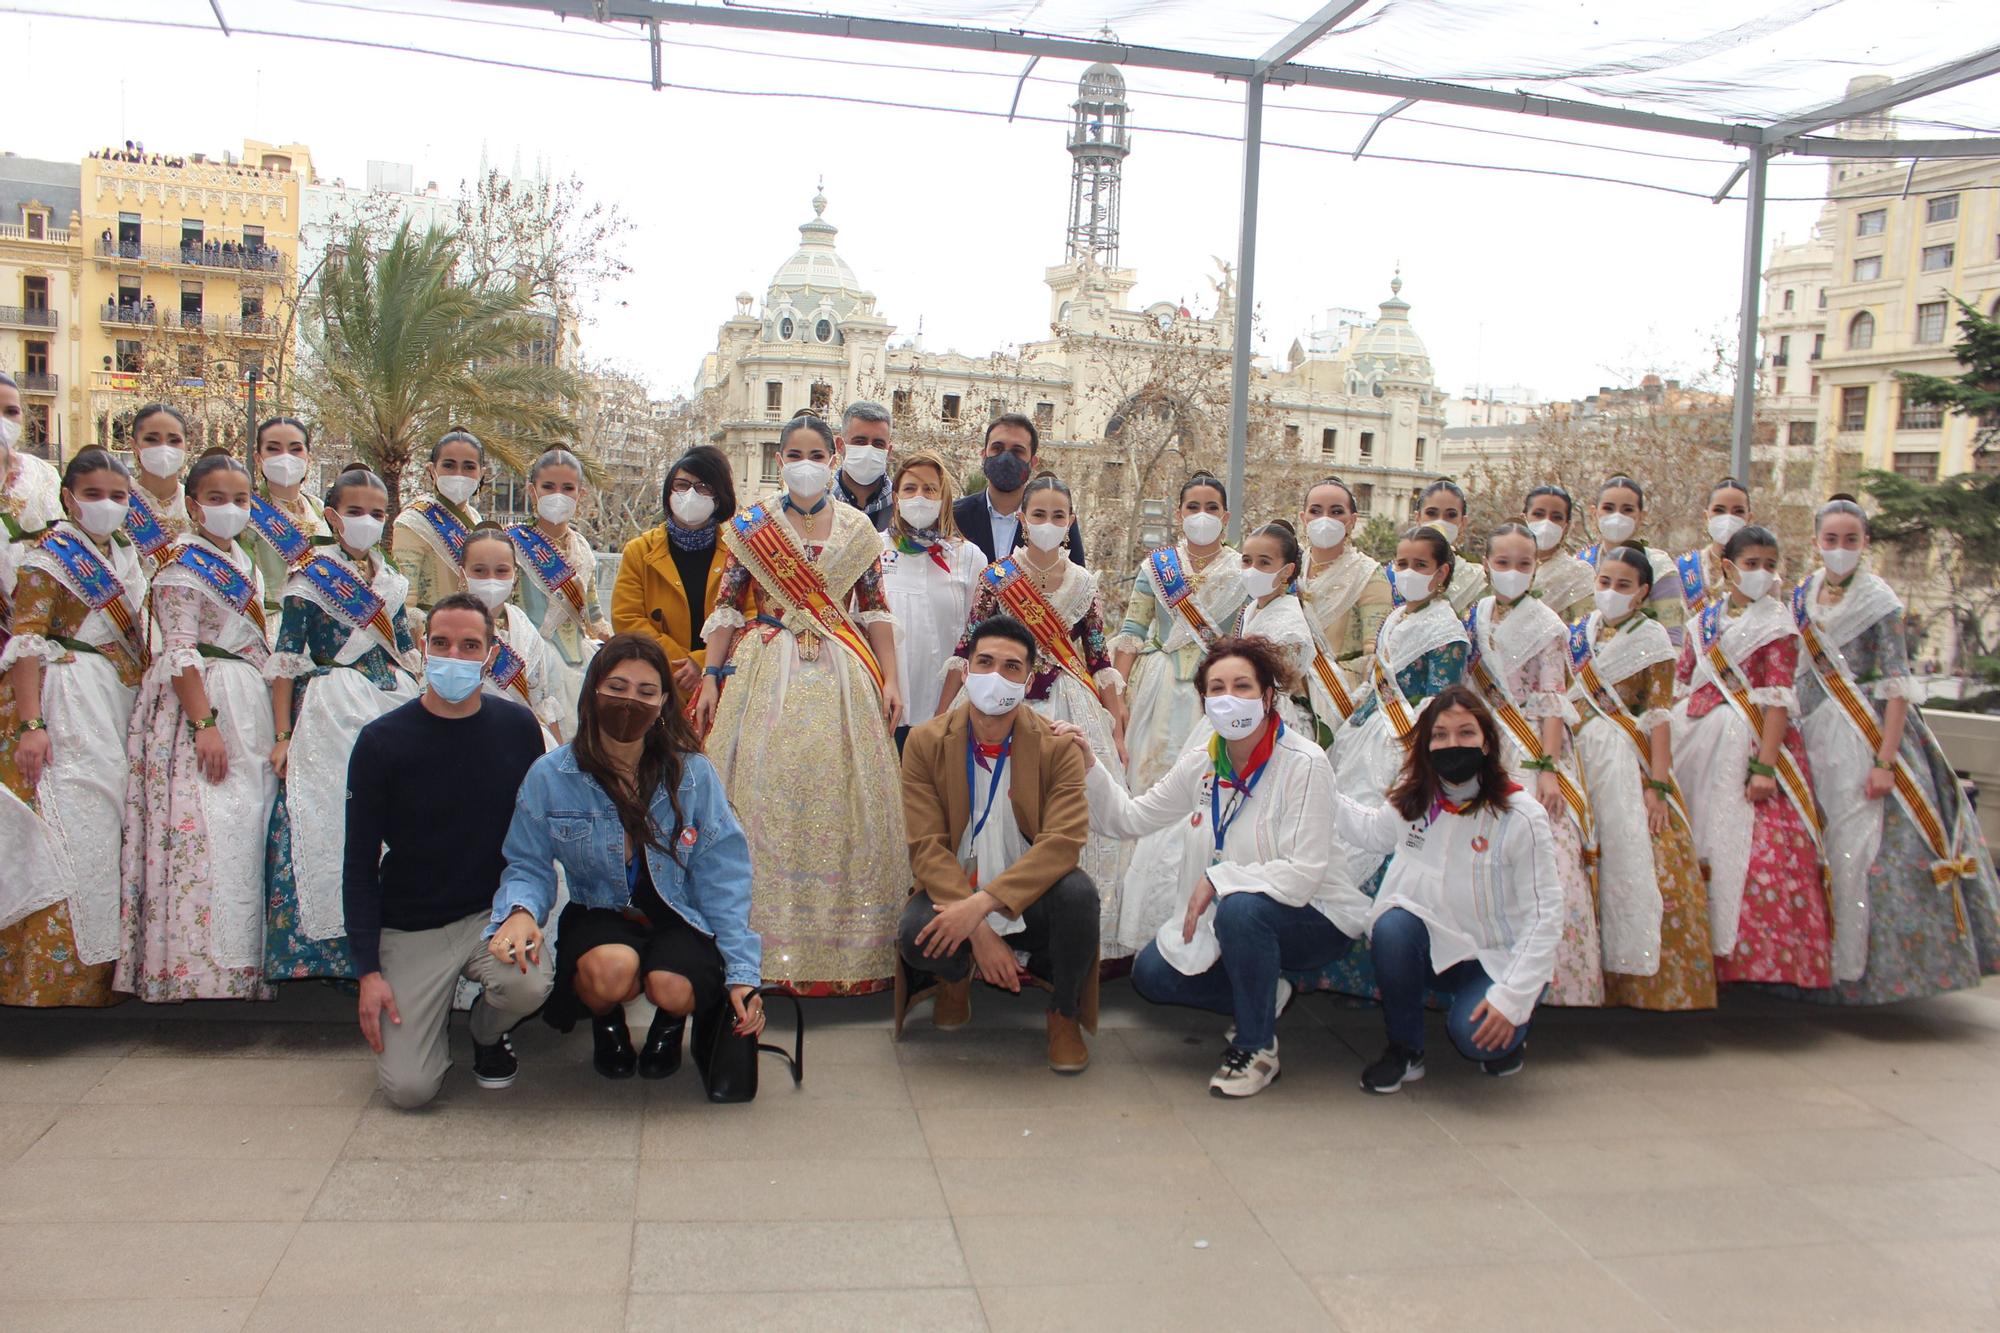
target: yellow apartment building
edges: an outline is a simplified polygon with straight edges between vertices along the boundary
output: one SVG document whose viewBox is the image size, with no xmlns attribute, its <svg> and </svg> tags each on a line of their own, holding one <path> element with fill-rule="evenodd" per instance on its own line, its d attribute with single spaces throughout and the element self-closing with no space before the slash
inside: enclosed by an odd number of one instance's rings
<svg viewBox="0 0 2000 1333">
<path fill-rule="evenodd" d="M 84 386 L 79 377 L 82 307 L 77 282 L 82 252 L 78 223 L 79 171 L 75 163 L 29 159 L 0 153 L 0 368 L 19 383 L 24 407 L 23 448 L 55 462 L 63 459 L 81 434 L 84 418 Z"/>
</svg>

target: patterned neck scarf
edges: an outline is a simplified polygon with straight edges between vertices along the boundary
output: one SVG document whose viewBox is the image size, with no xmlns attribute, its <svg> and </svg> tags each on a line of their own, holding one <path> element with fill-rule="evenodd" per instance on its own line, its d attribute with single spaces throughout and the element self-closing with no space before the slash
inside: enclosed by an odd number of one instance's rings
<svg viewBox="0 0 2000 1333">
<path fill-rule="evenodd" d="M 666 520 L 666 528 L 670 541 L 675 548 L 685 551 L 698 551 L 711 549 L 716 544 L 718 528 L 715 524 L 699 529 L 685 529 L 670 516 Z"/>
</svg>

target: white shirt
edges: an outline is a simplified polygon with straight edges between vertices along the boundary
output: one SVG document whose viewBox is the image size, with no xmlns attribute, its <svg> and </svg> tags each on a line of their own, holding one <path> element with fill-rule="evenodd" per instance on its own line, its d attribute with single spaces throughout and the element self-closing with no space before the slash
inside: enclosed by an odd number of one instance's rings
<svg viewBox="0 0 2000 1333">
<path fill-rule="evenodd" d="M 993 770 L 976 755 L 976 739 L 968 735 L 968 747 L 974 747 L 974 763 L 969 794 L 969 814 L 957 855 L 975 889 L 993 882 L 1027 851 L 1029 844 L 1020 832 L 1011 801 L 1011 785 L 1015 771 L 1010 756 L 995 786 Z M 1001 935 L 1016 933 L 1025 928 L 1024 922 L 1003 912 L 988 913 L 987 922 Z"/>
<path fill-rule="evenodd" d="M 1364 931 L 1371 905 L 1366 896 L 1329 873 L 1333 857 L 1335 780 L 1325 752 L 1289 727 L 1273 747 L 1265 772 L 1228 822 L 1218 860 L 1213 831 L 1213 763 L 1205 746 L 1189 748 L 1150 790 L 1134 798 L 1114 781 L 1101 763 L 1091 766 L 1085 782 L 1093 830 L 1124 838 L 1136 838 L 1179 822 L 1183 824 L 1188 847 L 1182 863 L 1191 876 L 1184 888 L 1191 890 L 1204 872 L 1219 896 L 1242 892 L 1261 893 L 1293 906 L 1313 906 L 1352 939 Z M 1225 814 L 1235 793 L 1226 790 L 1220 803 Z"/>
<path fill-rule="evenodd" d="M 1431 968 L 1438 973 L 1466 959 L 1476 959 L 1493 981 L 1487 998 L 1512 1024 L 1525 1023 L 1552 975 L 1565 909 L 1551 829 L 1541 804 L 1527 793 L 1516 791 L 1503 812 L 1484 809 L 1470 815 L 1440 812 L 1436 819 L 1405 820 L 1393 806 L 1366 807 L 1341 794 L 1338 807 L 1339 837 L 1371 853 L 1391 856 L 1384 880 L 1367 919 L 1368 930 L 1389 908 L 1400 907 L 1423 920 L 1429 929 Z"/>
<path fill-rule="evenodd" d="M 993 505 L 990 487 L 982 494 L 987 504 L 992 532 L 994 559 L 1003 559 L 1013 551 L 1018 536 L 1020 517 L 1019 507 L 1012 514 L 1002 514 Z"/>
<path fill-rule="evenodd" d="M 940 568 L 927 552 L 911 555 L 896 548 L 892 534 L 884 533 L 882 560 L 884 593 L 897 624 L 897 654 L 908 725 L 920 724 L 937 714 L 946 665 L 966 627 L 979 576 L 985 565 L 983 553 L 970 541 L 954 537 L 944 542 L 950 570 Z"/>
</svg>

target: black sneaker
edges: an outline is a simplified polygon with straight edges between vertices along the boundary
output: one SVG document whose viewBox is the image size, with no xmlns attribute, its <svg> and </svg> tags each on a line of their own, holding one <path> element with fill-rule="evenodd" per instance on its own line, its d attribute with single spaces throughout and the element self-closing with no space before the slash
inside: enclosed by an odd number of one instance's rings
<svg viewBox="0 0 2000 1333">
<path fill-rule="evenodd" d="M 493 1044 L 483 1044 L 474 1040 L 473 1072 L 478 1085 L 485 1089 L 500 1089 L 508 1087 L 514 1082 L 518 1072 L 518 1060 L 512 1048 L 510 1036 L 504 1032 Z"/>
<path fill-rule="evenodd" d="M 1406 1083 L 1422 1080 L 1425 1072 L 1422 1052 L 1410 1050 L 1392 1042 L 1387 1047 L 1381 1057 L 1362 1072 L 1359 1084 L 1363 1090 L 1382 1095 L 1395 1093 Z"/>
<path fill-rule="evenodd" d="M 1525 1056 L 1525 1043 L 1509 1054 L 1490 1060 L 1482 1061 L 1480 1065 L 1482 1072 L 1490 1077 L 1503 1078 L 1518 1074 L 1523 1067 Z"/>
</svg>

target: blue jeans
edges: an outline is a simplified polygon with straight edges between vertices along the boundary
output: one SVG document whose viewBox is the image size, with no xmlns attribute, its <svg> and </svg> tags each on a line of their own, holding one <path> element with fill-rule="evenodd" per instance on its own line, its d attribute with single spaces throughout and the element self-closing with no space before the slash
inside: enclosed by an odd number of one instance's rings
<svg viewBox="0 0 2000 1333">
<path fill-rule="evenodd" d="M 1199 976 L 1186 976 L 1166 962 L 1155 943 L 1148 943 L 1133 963 L 1133 989 L 1151 1002 L 1189 1006 L 1234 1016 L 1238 1028 L 1234 1046 L 1253 1051 L 1268 1048 L 1274 1040 L 1276 988 L 1280 971 L 1307 971 L 1324 967 L 1344 955 L 1352 943 L 1323 913 L 1310 906 L 1292 906 L 1257 892 L 1239 892 L 1219 898 L 1214 921 L 1222 958 Z"/>
<path fill-rule="evenodd" d="M 1472 1016 L 1493 983 L 1477 959 L 1466 959 L 1436 974 L 1430 966 L 1430 935 L 1424 920 L 1401 908 L 1390 908 L 1375 923 L 1370 942 L 1377 982 L 1390 1042 L 1421 1054 L 1425 1045 L 1424 992 L 1431 983 L 1451 996 L 1446 1021 L 1447 1035 L 1463 1057 L 1477 1061 L 1495 1060 L 1518 1049 L 1526 1040 L 1528 1024 L 1518 1025 L 1511 1041 L 1499 1049 L 1484 1049 L 1474 1044 Z"/>
</svg>

